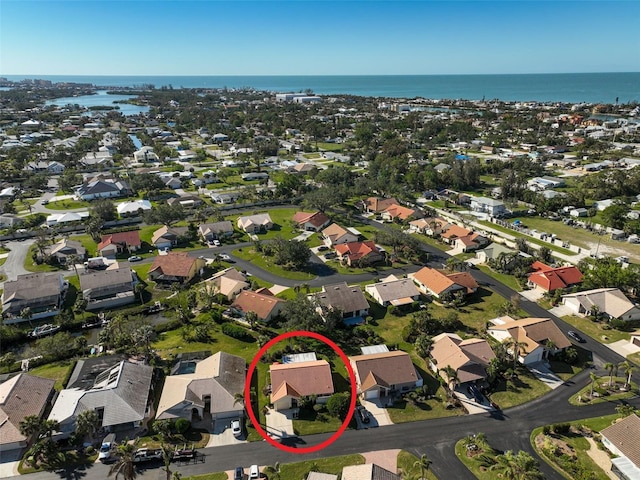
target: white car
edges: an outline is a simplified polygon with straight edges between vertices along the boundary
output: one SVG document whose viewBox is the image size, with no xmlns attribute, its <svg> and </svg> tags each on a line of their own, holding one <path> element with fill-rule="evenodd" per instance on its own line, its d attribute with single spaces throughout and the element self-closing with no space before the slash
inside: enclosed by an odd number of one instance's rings
<svg viewBox="0 0 640 480">
<path fill-rule="evenodd" d="M 242 435 L 242 430 L 241 425 L 239 420 L 235 420 L 231 422 L 231 427 L 234 437 L 238 437 Z"/>
<path fill-rule="evenodd" d="M 104 438 L 99 451 L 98 459 L 101 461 L 105 461 L 109 459 L 111 455 L 113 444 L 115 440 L 115 434 L 109 434 Z"/>
<path fill-rule="evenodd" d="M 260 474 L 258 465 L 253 465 L 250 467 L 249 480 L 255 480 L 260 478 Z"/>
<path fill-rule="evenodd" d="M 217 240 L 213 240 L 213 245 L 218 247 L 222 245 L 221 244 L 220 241 L 216 239 Z"/>
</svg>

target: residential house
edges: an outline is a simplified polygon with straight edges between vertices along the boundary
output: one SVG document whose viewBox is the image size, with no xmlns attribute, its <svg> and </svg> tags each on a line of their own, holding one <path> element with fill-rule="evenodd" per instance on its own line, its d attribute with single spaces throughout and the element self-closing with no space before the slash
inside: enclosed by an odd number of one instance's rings
<svg viewBox="0 0 640 480">
<path fill-rule="evenodd" d="M 349 286 L 345 282 L 334 284 L 324 285 L 321 292 L 312 295 L 319 303 L 320 314 L 324 317 L 329 310 L 337 310 L 342 313 L 342 317 L 345 323 L 350 325 L 364 323 L 364 319 L 368 314 L 370 306 L 359 285 Z"/>
<path fill-rule="evenodd" d="M 50 227 L 59 225 L 62 226 L 67 226 L 84 222 L 87 220 L 90 215 L 88 211 L 83 211 L 79 212 L 68 212 L 61 214 L 52 214 L 46 217 L 46 225 Z"/>
<path fill-rule="evenodd" d="M 640 320 L 640 308 L 629 300 L 618 288 L 601 288 L 564 295 L 562 297 L 562 303 L 575 315 L 584 317 L 595 314 L 601 314 L 609 318 L 613 318 L 628 321 Z"/>
<path fill-rule="evenodd" d="M 499 200 L 491 198 L 485 197 L 471 197 L 470 208 L 476 212 L 486 213 L 494 217 L 498 217 L 503 216 L 506 212 L 506 208 L 503 202 Z"/>
<path fill-rule="evenodd" d="M 196 275 L 201 275 L 206 262 L 204 259 L 190 256 L 185 252 L 170 252 L 165 255 L 160 255 L 156 257 L 149 271 L 149 278 L 154 281 L 161 283 L 174 283 L 185 284 L 192 280 Z"/>
<path fill-rule="evenodd" d="M 94 152 L 89 152 L 83 157 L 78 162 L 85 171 L 107 170 L 114 165 L 112 154 L 107 149 Z"/>
<path fill-rule="evenodd" d="M 527 181 L 528 189 L 534 191 L 543 191 L 549 189 L 557 188 L 565 185 L 565 181 L 563 179 L 554 177 L 546 176 L 541 177 L 536 177 L 531 179 Z"/>
<path fill-rule="evenodd" d="M 236 202 L 240 196 L 240 192 L 226 192 L 220 193 L 216 192 L 212 192 L 210 196 L 211 196 L 212 201 L 218 204 L 232 204 Z"/>
<path fill-rule="evenodd" d="M 161 175 L 161 178 L 164 183 L 165 187 L 171 189 L 178 189 L 182 188 L 182 181 L 180 177 L 179 176 L 167 175 Z"/>
<path fill-rule="evenodd" d="M 154 148 L 150 146 L 143 146 L 138 150 L 133 153 L 134 162 L 136 163 L 159 162 L 159 156 L 154 152 Z"/>
<path fill-rule="evenodd" d="M 127 201 L 120 203 L 116 206 L 116 210 L 119 216 L 123 218 L 131 216 L 142 215 L 143 213 L 152 209 L 152 206 L 149 200 L 137 200 L 135 201 Z"/>
<path fill-rule="evenodd" d="M 476 251 L 476 257 L 481 263 L 486 264 L 491 260 L 495 261 L 499 258 L 501 254 L 507 255 L 516 254 L 516 251 L 498 243 L 492 243 L 483 249 Z"/>
<path fill-rule="evenodd" d="M 353 242 L 357 242 L 360 236 L 358 232 L 354 229 L 346 229 L 335 223 L 334 223 L 322 230 L 321 235 L 324 240 L 324 244 L 327 246 L 332 247 L 339 244 L 343 244 Z"/>
<path fill-rule="evenodd" d="M 240 175 L 243 181 L 265 180 L 268 180 L 269 176 L 268 173 L 264 172 L 252 172 L 248 173 L 244 173 Z"/>
<path fill-rule="evenodd" d="M 324 228 L 332 222 L 329 217 L 320 211 L 312 213 L 302 212 L 296 212 L 293 217 L 293 220 L 301 230 L 317 232 Z"/>
<path fill-rule="evenodd" d="M 177 371 L 166 377 L 155 417 L 157 420 L 184 418 L 190 421 L 195 420 L 216 420 L 230 418 L 238 419 L 244 416 L 244 407 L 243 402 L 238 402 L 236 395 L 244 392 L 246 373 L 246 362 L 243 358 L 220 351 L 200 361 L 183 361 L 178 364 Z"/>
<path fill-rule="evenodd" d="M 78 361 L 69 381 L 68 387 L 60 391 L 48 418 L 60 422 L 60 429 L 53 438 L 60 439 L 69 437 L 76 429 L 75 422 L 79 413 L 88 410 L 95 410 L 98 414 L 100 427 L 107 432 L 113 432 L 141 427 L 149 417 L 152 410 L 150 402 L 153 397 L 150 394 L 153 367 L 138 363 L 133 363 L 116 356 L 99 356 Z"/>
<path fill-rule="evenodd" d="M 101 257 L 114 258 L 118 253 L 133 252 L 138 251 L 141 247 L 141 242 L 138 230 L 133 230 L 131 231 L 119 232 L 103 235 L 100 243 L 98 244 L 97 249 Z"/>
<path fill-rule="evenodd" d="M 288 168 L 287 167 L 287 172 L 293 174 L 307 174 L 319 168 L 315 165 L 310 163 L 298 163 Z"/>
<path fill-rule="evenodd" d="M 409 229 L 411 232 L 420 233 L 433 237 L 440 235 L 446 228 L 450 224 L 445 220 L 440 218 L 434 217 L 427 218 L 422 218 L 415 220 L 409 221 Z"/>
<path fill-rule="evenodd" d="M 581 217 L 587 217 L 588 215 L 588 210 L 585 208 L 574 208 L 569 211 L 569 215 L 576 218 Z"/>
<path fill-rule="evenodd" d="M 14 214 L 2 213 L 0 216 L 0 228 L 9 228 L 20 225 L 22 223 L 24 223 L 24 218 L 18 216 L 18 215 Z"/>
<path fill-rule="evenodd" d="M 402 476 L 392 472 L 374 463 L 368 463 L 368 464 L 345 466 L 342 471 L 341 480 L 401 480 Z"/>
<path fill-rule="evenodd" d="M 152 234 L 151 244 L 160 250 L 169 249 L 178 245 L 182 238 L 185 238 L 188 233 L 188 227 L 169 227 L 165 225 L 161 227 Z"/>
<path fill-rule="evenodd" d="M 44 173 L 52 175 L 58 175 L 63 173 L 65 169 L 65 166 L 59 162 L 55 161 L 34 161 L 28 162 L 24 169 L 25 171 L 35 173 Z"/>
<path fill-rule="evenodd" d="M 216 239 L 220 239 L 226 237 L 232 236 L 234 232 L 233 225 L 230 221 L 226 220 L 221 222 L 207 223 L 200 224 L 198 228 L 198 233 L 206 243 Z"/>
<path fill-rule="evenodd" d="M 80 186 L 76 191 L 76 197 L 80 200 L 88 201 L 101 198 L 110 198 L 124 196 L 130 192 L 129 186 L 121 180 L 107 179 L 100 179 L 96 180 L 93 180 Z"/>
<path fill-rule="evenodd" d="M 448 273 L 427 267 L 424 267 L 413 274 L 409 275 L 422 293 L 438 298 L 448 297 L 460 292 L 464 295 L 475 293 L 478 287 L 478 285 L 473 276 L 468 272 L 458 272 Z"/>
<path fill-rule="evenodd" d="M 2 315 L 6 324 L 45 318 L 57 315 L 60 311 L 65 296 L 68 289 L 68 282 L 64 280 L 62 274 L 56 273 L 30 273 L 23 275 L 18 275 L 16 281 L 6 281 L 3 286 L 2 297 Z M 30 319 L 22 318 L 21 313 L 27 306 L 32 314 Z"/>
<path fill-rule="evenodd" d="M 47 256 L 55 259 L 57 263 L 63 265 L 67 264 L 67 260 L 72 256 L 77 257 L 77 261 L 82 262 L 87 258 L 87 252 L 82 243 L 64 238 L 52 245 L 47 247 L 45 251 Z"/>
<path fill-rule="evenodd" d="M 111 308 L 133 303 L 136 299 L 134 287 L 137 282 L 130 267 L 126 266 L 116 268 L 109 267 L 105 270 L 87 270 L 79 274 L 80 288 L 83 297 L 87 302 L 86 310 L 93 310 Z"/>
<path fill-rule="evenodd" d="M 496 357 L 488 342 L 484 339 L 474 338 L 464 340 L 455 333 L 443 333 L 434 337 L 430 353 L 430 366 L 434 372 L 439 373 L 447 382 L 451 381 L 446 372 L 449 366 L 455 372 L 459 384 L 484 380 L 487 376 L 486 370 L 491 360 Z"/>
<path fill-rule="evenodd" d="M 539 261 L 535 261 L 531 266 L 534 272 L 528 275 L 528 285 L 532 288 L 540 289 L 545 292 L 551 292 L 560 288 L 567 288 L 582 282 L 582 273 L 574 266 L 565 266 L 554 268 L 547 265 Z"/>
<path fill-rule="evenodd" d="M 395 275 L 390 275 L 379 282 L 365 286 L 365 291 L 372 296 L 374 300 L 383 306 L 393 305 L 394 306 L 400 306 L 410 304 L 419 299 L 420 294 L 416 287 L 411 279 L 405 278 L 398 279 Z"/>
<path fill-rule="evenodd" d="M 227 268 L 214 274 L 205 281 L 205 287 L 211 289 L 212 292 L 223 295 L 230 301 L 233 301 L 242 291 L 251 288 L 244 274 L 233 268 Z"/>
<path fill-rule="evenodd" d="M 408 353 L 399 350 L 390 351 L 385 346 L 378 352 L 349 357 L 349 361 L 355 374 L 358 392 L 365 400 L 369 400 L 388 397 L 398 393 L 407 392 L 423 385 L 423 380 L 417 371 Z"/>
<path fill-rule="evenodd" d="M 29 444 L 31 439 L 20 432 L 20 422 L 26 417 L 31 416 L 42 417 L 53 396 L 55 380 L 33 376 L 25 373 L 21 373 L 0 384 L 0 455 L 5 452 L 13 451 L 24 448 Z"/>
<path fill-rule="evenodd" d="M 568 339 L 550 318 L 528 318 L 516 320 L 508 316 L 504 316 L 491 320 L 492 325 L 486 331 L 499 342 L 516 341 L 524 345 L 519 350 L 519 361 L 525 365 L 529 365 L 543 360 L 548 357 L 549 353 L 553 354 L 572 345 Z M 551 342 L 553 348 L 548 349 L 546 345 Z"/>
<path fill-rule="evenodd" d="M 273 222 L 268 212 L 267 213 L 238 217 L 237 224 L 238 228 L 250 234 L 263 233 L 273 228 Z"/>
<path fill-rule="evenodd" d="M 390 206 L 394 205 L 398 205 L 400 203 L 394 198 L 389 198 L 383 199 L 376 197 L 371 197 L 362 201 L 362 206 L 365 212 L 372 213 L 381 213 Z"/>
<path fill-rule="evenodd" d="M 616 477 L 622 479 L 635 480 L 640 479 L 640 417 L 634 413 L 600 431 L 601 438 L 603 445 L 615 456 L 611 460 L 612 465 L 611 470 Z"/>
<path fill-rule="evenodd" d="M 335 251 L 340 261 L 350 266 L 354 266 L 369 265 L 384 260 L 384 253 L 380 251 L 374 242 L 370 240 L 367 240 L 362 242 L 353 242 L 335 245 Z"/>
<path fill-rule="evenodd" d="M 479 234 L 467 229 L 451 223 L 446 230 L 446 231 L 441 234 L 443 241 L 464 252 L 475 250 L 489 243 L 487 239 Z"/>
<path fill-rule="evenodd" d="M 272 388 L 270 398 L 275 410 L 283 410 L 297 408 L 298 400 L 302 397 L 315 395 L 317 403 L 325 403 L 334 392 L 331 368 L 327 360 L 316 360 L 312 361 L 296 361 L 292 363 L 272 364 L 269 369 Z"/>
<path fill-rule="evenodd" d="M 406 222 L 412 219 L 415 219 L 423 216 L 421 212 L 418 210 L 410 208 L 397 204 L 392 204 L 383 210 L 380 214 L 383 220 L 390 221 L 395 221 Z"/>
<path fill-rule="evenodd" d="M 285 301 L 270 294 L 244 290 L 236 298 L 231 308 L 243 313 L 254 312 L 260 320 L 267 322 L 278 316 L 285 302 Z"/>
<path fill-rule="evenodd" d="M 195 195 L 182 195 L 184 196 L 174 197 L 167 200 L 167 204 L 171 206 L 178 205 L 185 209 L 190 210 L 198 207 L 203 204 L 203 200 L 199 196 Z"/>
</svg>

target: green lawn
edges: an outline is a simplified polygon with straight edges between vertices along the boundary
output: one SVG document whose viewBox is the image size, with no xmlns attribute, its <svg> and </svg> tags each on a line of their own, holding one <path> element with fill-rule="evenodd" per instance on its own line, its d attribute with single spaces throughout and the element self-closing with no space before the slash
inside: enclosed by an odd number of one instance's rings
<svg viewBox="0 0 640 480">
<path fill-rule="evenodd" d="M 589 400 L 591 389 L 591 381 L 587 380 L 585 387 L 569 398 L 569 404 L 581 406 L 607 402 L 616 402 L 619 400 L 635 397 L 638 393 L 638 385 L 632 381 L 630 390 L 625 392 L 620 391 Z M 609 381 L 609 377 L 607 374 L 606 376 L 598 377 L 595 384 L 596 387 L 607 388 Z M 626 377 L 613 377 L 613 384 L 616 385 L 621 386 L 626 382 Z"/>
<path fill-rule="evenodd" d="M 299 235 L 301 233 L 292 222 L 292 219 L 297 209 L 289 208 L 282 208 L 280 209 L 270 209 L 256 210 L 252 212 L 247 212 L 241 216 L 248 216 L 260 213 L 269 213 L 273 223 L 273 228 L 265 233 L 257 235 L 260 240 L 270 239 L 279 236 L 285 239 L 291 239 Z M 230 220 L 235 226 L 240 215 L 231 215 L 224 218 Z"/>
<path fill-rule="evenodd" d="M 2 266 L 6 261 L 6 257 L 2 258 L 0 258 L 0 266 Z"/>
<path fill-rule="evenodd" d="M 422 477 L 422 469 L 414 464 L 419 461 L 419 458 L 406 451 L 403 450 L 398 453 L 397 460 L 397 471 L 401 476 L 401 477 L 406 479 L 413 478 L 419 479 L 420 478 L 424 478 L 427 480 L 437 480 L 437 477 L 428 469 L 425 477 Z"/>
<path fill-rule="evenodd" d="M 586 318 L 575 316 L 564 316 L 562 319 L 586 334 L 598 341 L 606 344 L 615 342 L 619 340 L 631 338 L 629 332 L 623 332 L 613 328 L 605 328 L 610 326 L 606 321 L 600 322 L 594 322 L 588 318 Z"/>
<path fill-rule="evenodd" d="M 478 269 L 485 273 L 496 280 L 502 283 L 508 287 L 518 292 L 522 291 L 522 288 L 515 277 L 512 275 L 505 274 L 496 272 L 489 267 L 485 265 L 477 265 Z"/>
<path fill-rule="evenodd" d="M 519 237 L 524 238 L 529 242 L 538 245 L 547 247 L 551 250 L 566 255 L 570 256 L 577 255 L 577 253 L 567 249 L 553 245 L 549 243 L 519 232 L 515 230 L 510 229 L 494 223 L 482 220 L 478 220 L 477 223 L 488 227 L 501 232 L 506 233 L 515 237 Z"/>
<path fill-rule="evenodd" d="M 65 360 L 67 361 L 57 362 L 33 368 L 29 372 L 31 375 L 56 380 L 54 388 L 59 391 L 64 388 L 63 382 L 68 378 L 70 371 L 75 365 L 75 360 Z"/>
<path fill-rule="evenodd" d="M 184 480 L 227 480 L 228 476 L 226 472 L 218 472 L 216 473 L 210 473 L 204 474 L 185 477 L 180 477 Z"/>
<path fill-rule="evenodd" d="M 293 422 L 294 431 L 297 435 L 302 436 L 311 435 L 321 433 L 336 432 L 342 424 L 342 421 L 338 418 L 332 416 L 327 413 L 319 414 L 312 410 L 306 409 L 300 409 L 299 419 L 294 419 Z"/>
<path fill-rule="evenodd" d="M 270 257 L 266 257 L 262 253 L 258 252 L 252 247 L 249 247 L 232 251 L 232 255 L 239 257 L 250 262 L 256 266 L 282 277 L 301 281 L 310 280 L 316 277 L 315 273 L 311 271 L 306 272 L 300 271 L 294 271 L 286 270 L 280 266 L 273 263 Z"/>
<path fill-rule="evenodd" d="M 89 202 L 76 200 L 73 199 L 57 200 L 53 197 L 46 206 L 47 209 L 54 210 L 65 210 L 83 208 L 88 208 L 92 205 Z"/>
<path fill-rule="evenodd" d="M 497 403 L 502 410 L 525 403 L 541 396 L 549 392 L 550 388 L 541 381 L 536 378 L 529 370 L 520 365 L 517 370 L 517 377 L 509 380 L 500 380 L 490 396 L 491 401 Z"/>
<path fill-rule="evenodd" d="M 325 458 L 315 460 L 311 460 L 281 465 L 280 480 L 304 480 L 309 472 L 316 468 L 320 472 L 338 475 L 342 472 L 343 467 L 347 466 L 365 464 L 364 456 L 357 454 Z"/>
<path fill-rule="evenodd" d="M 342 151 L 344 146 L 342 143 L 330 143 L 318 142 L 317 145 L 318 150 L 331 151 Z"/>
<path fill-rule="evenodd" d="M 29 249 L 24 262 L 24 268 L 31 272 L 59 272 L 65 270 L 51 265 L 45 263 L 41 264 L 36 264 L 33 259 L 32 254 L 37 251 L 35 245 L 32 245 Z"/>
<path fill-rule="evenodd" d="M 494 480 L 499 477 L 496 471 L 489 470 L 481 465 L 477 458 L 483 454 L 492 457 L 498 456 L 501 452 L 495 450 L 489 446 L 485 451 L 479 451 L 471 457 L 464 444 L 464 440 L 459 440 L 455 445 L 455 453 L 459 460 L 471 471 L 474 476 L 480 480 Z"/>
</svg>

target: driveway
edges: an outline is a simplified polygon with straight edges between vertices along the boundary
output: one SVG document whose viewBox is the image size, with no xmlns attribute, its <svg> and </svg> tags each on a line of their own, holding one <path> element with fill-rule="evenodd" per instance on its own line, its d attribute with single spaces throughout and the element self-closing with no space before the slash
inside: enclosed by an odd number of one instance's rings
<svg viewBox="0 0 640 480">
<path fill-rule="evenodd" d="M 624 357 L 635 353 L 640 352 L 640 347 L 631 343 L 629 340 L 624 339 L 606 345 L 612 350 L 620 355 Z"/>
<path fill-rule="evenodd" d="M 454 390 L 454 395 L 458 398 L 470 415 L 479 414 L 484 414 L 495 410 L 491 405 L 488 399 L 483 395 L 482 399 L 482 403 L 478 403 L 475 399 L 472 394 L 467 391 L 465 385 L 459 386 Z"/>
<path fill-rule="evenodd" d="M 0 455 L 0 478 L 6 478 L 19 475 L 17 468 L 19 464 L 21 457 L 22 449 L 17 449 L 15 450 L 11 450 L 4 452 Z"/>
<path fill-rule="evenodd" d="M 28 240 L 20 241 L 6 242 L 5 245 L 10 251 L 4 264 L 0 267 L 0 271 L 6 275 L 8 280 L 16 280 L 18 275 L 22 275 L 31 273 L 24 268 L 24 262 L 27 256 L 30 247 L 35 241 L 35 239 L 26 239 Z"/>
<path fill-rule="evenodd" d="M 296 436 L 293 427 L 293 422 L 294 414 L 298 409 L 291 409 L 280 411 L 271 408 L 266 415 L 266 430 L 270 437 L 277 439 L 283 439 Z"/>
<path fill-rule="evenodd" d="M 561 304 L 557 306 L 550 309 L 549 308 L 549 312 L 558 317 L 573 315 L 573 312 L 565 305 Z"/>
<path fill-rule="evenodd" d="M 238 438 L 234 436 L 230 426 L 233 419 L 221 419 L 214 421 L 214 427 L 212 432 L 210 432 L 210 437 L 206 447 L 215 447 L 229 445 L 234 445 L 246 443 L 246 432 L 243 432 L 242 436 Z"/>
<path fill-rule="evenodd" d="M 544 293 L 541 289 L 534 289 L 527 290 L 520 292 L 521 293 L 519 294 L 528 300 L 533 302 L 537 302 L 539 300 L 543 297 Z"/>
<path fill-rule="evenodd" d="M 367 400 L 361 399 L 362 406 L 369 412 L 371 419 L 369 423 L 367 424 L 362 423 L 357 413 L 355 413 L 358 429 L 365 428 L 370 428 L 380 426 L 392 425 L 393 423 L 390 418 L 386 409 L 382 406 L 382 402 L 378 399 L 374 400 Z"/>
<path fill-rule="evenodd" d="M 544 362 L 538 362 L 527 366 L 529 370 L 541 381 L 548 386 L 553 390 L 563 385 L 564 381 L 560 378 L 552 371 L 548 367 Z"/>
</svg>

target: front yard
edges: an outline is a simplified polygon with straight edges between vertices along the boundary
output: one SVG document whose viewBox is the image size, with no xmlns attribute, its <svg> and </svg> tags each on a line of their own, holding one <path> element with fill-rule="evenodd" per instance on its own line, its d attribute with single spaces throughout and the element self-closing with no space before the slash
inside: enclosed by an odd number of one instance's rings
<svg viewBox="0 0 640 480">
<path fill-rule="evenodd" d="M 506 379 L 500 379 L 490 396 L 491 401 L 496 403 L 502 410 L 525 403 L 541 396 L 549 392 L 550 388 L 537 378 L 526 368 L 520 365 L 516 368 L 517 377 Z"/>
<path fill-rule="evenodd" d="M 628 340 L 631 334 L 612 328 L 607 321 L 595 322 L 587 318 L 575 316 L 564 316 L 562 319 L 586 334 L 598 341 L 606 344 L 615 342 L 621 340 Z"/>
</svg>

